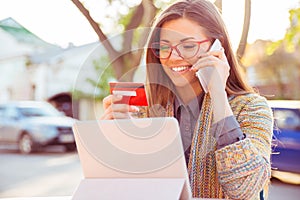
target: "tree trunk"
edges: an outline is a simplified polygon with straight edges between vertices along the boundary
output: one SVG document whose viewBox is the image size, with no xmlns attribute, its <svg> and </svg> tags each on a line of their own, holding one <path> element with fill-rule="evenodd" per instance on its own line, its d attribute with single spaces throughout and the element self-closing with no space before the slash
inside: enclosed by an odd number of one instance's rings
<svg viewBox="0 0 300 200">
<path fill-rule="evenodd" d="M 216 0 L 214 3 L 217 7 L 219 10 L 221 14 L 222 12 L 222 0 Z"/>
<path fill-rule="evenodd" d="M 242 68 L 245 70 L 244 66 L 242 64 L 241 60 L 244 54 L 247 43 L 247 39 L 250 25 L 251 11 L 251 0 L 245 0 L 244 18 L 243 29 L 242 34 L 237 51 L 236 53 L 238 61 Z"/>
</svg>

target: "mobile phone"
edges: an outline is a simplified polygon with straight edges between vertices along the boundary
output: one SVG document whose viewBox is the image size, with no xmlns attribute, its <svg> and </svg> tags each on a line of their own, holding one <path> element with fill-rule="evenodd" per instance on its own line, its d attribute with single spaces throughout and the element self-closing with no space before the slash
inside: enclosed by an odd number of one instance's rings
<svg viewBox="0 0 300 200">
<path fill-rule="evenodd" d="M 197 76 L 203 89 L 206 94 L 208 91 L 207 87 L 208 87 L 204 80 L 203 75 L 204 74 L 210 74 L 210 73 L 206 71 L 210 70 L 212 69 L 206 68 L 201 68 L 203 69 L 199 69 L 196 73 L 196 77 Z M 213 46 L 211 46 L 209 51 L 221 50 L 222 46 L 221 42 L 217 39 L 215 39 L 214 43 L 211 45 Z"/>
<path fill-rule="evenodd" d="M 110 87 L 110 93 L 116 95 L 122 95 L 122 99 L 120 101 L 114 102 L 117 104 L 125 104 L 139 106 L 148 106 L 148 103 L 144 85 L 144 83 L 128 82 L 111 82 L 109 83 Z"/>
</svg>

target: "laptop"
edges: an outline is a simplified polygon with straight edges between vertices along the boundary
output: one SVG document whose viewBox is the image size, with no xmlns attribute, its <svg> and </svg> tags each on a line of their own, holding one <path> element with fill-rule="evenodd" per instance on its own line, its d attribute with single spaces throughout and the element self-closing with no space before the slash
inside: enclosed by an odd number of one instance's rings
<svg viewBox="0 0 300 200">
<path fill-rule="evenodd" d="M 74 124 L 73 129 L 79 157 L 84 177 L 77 188 L 72 197 L 73 200 L 90 199 L 162 199 L 166 200 L 183 199 L 191 199 L 191 193 L 179 128 L 177 120 L 172 117 L 166 117 L 162 118 L 125 119 L 111 120 L 78 121 Z"/>
</svg>

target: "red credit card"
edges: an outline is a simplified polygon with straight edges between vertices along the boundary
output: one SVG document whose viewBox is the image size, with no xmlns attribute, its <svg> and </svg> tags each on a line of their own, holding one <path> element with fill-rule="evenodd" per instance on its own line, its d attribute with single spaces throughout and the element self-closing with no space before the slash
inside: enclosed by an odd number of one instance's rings
<svg viewBox="0 0 300 200">
<path fill-rule="evenodd" d="M 146 95 L 145 88 L 143 83 L 127 82 L 111 82 L 109 83 L 110 87 L 110 93 L 113 94 L 117 95 L 118 94 L 123 96 L 122 100 L 114 103 L 122 104 L 125 104 L 139 106 L 148 106 L 147 98 Z"/>
</svg>

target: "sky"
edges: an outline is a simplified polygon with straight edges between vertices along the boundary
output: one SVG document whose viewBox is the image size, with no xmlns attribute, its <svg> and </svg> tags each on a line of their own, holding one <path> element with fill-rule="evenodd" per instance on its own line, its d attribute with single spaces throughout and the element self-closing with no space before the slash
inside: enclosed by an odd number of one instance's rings
<svg viewBox="0 0 300 200">
<path fill-rule="evenodd" d="M 97 36 L 85 18 L 73 3 L 69 0 L 0 0 L 0 20 L 10 17 L 14 18 L 18 22 L 26 28 L 47 42 L 58 45 L 66 48 L 70 42 L 77 46 L 91 43 L 97 41 Z M 300 0 L 252 0 L 252 9 L 250 27 L 248 38 L 248 42 L 253 43 L 256 39 L 275 40 L 283 38 L 286 29 L 289 25 L 289 15 L 288 10 L 292 8 L 299 7 Z M 236 46 L 240 38 L 243 20 L 244 0 L 223 0 L 223 17 L 234 47 Z M 106 12 L 115 12 L 112 10 L 108 10 L 103 0 L 86 0 L 92 5 L 97 8 L 97 19 L 102 19 Z M 101 21 L 107 25 L 105 30 L 110 31 L 109 21 Z M 125 7 L 122 11 L 126 12 Z"/>
</svg>

